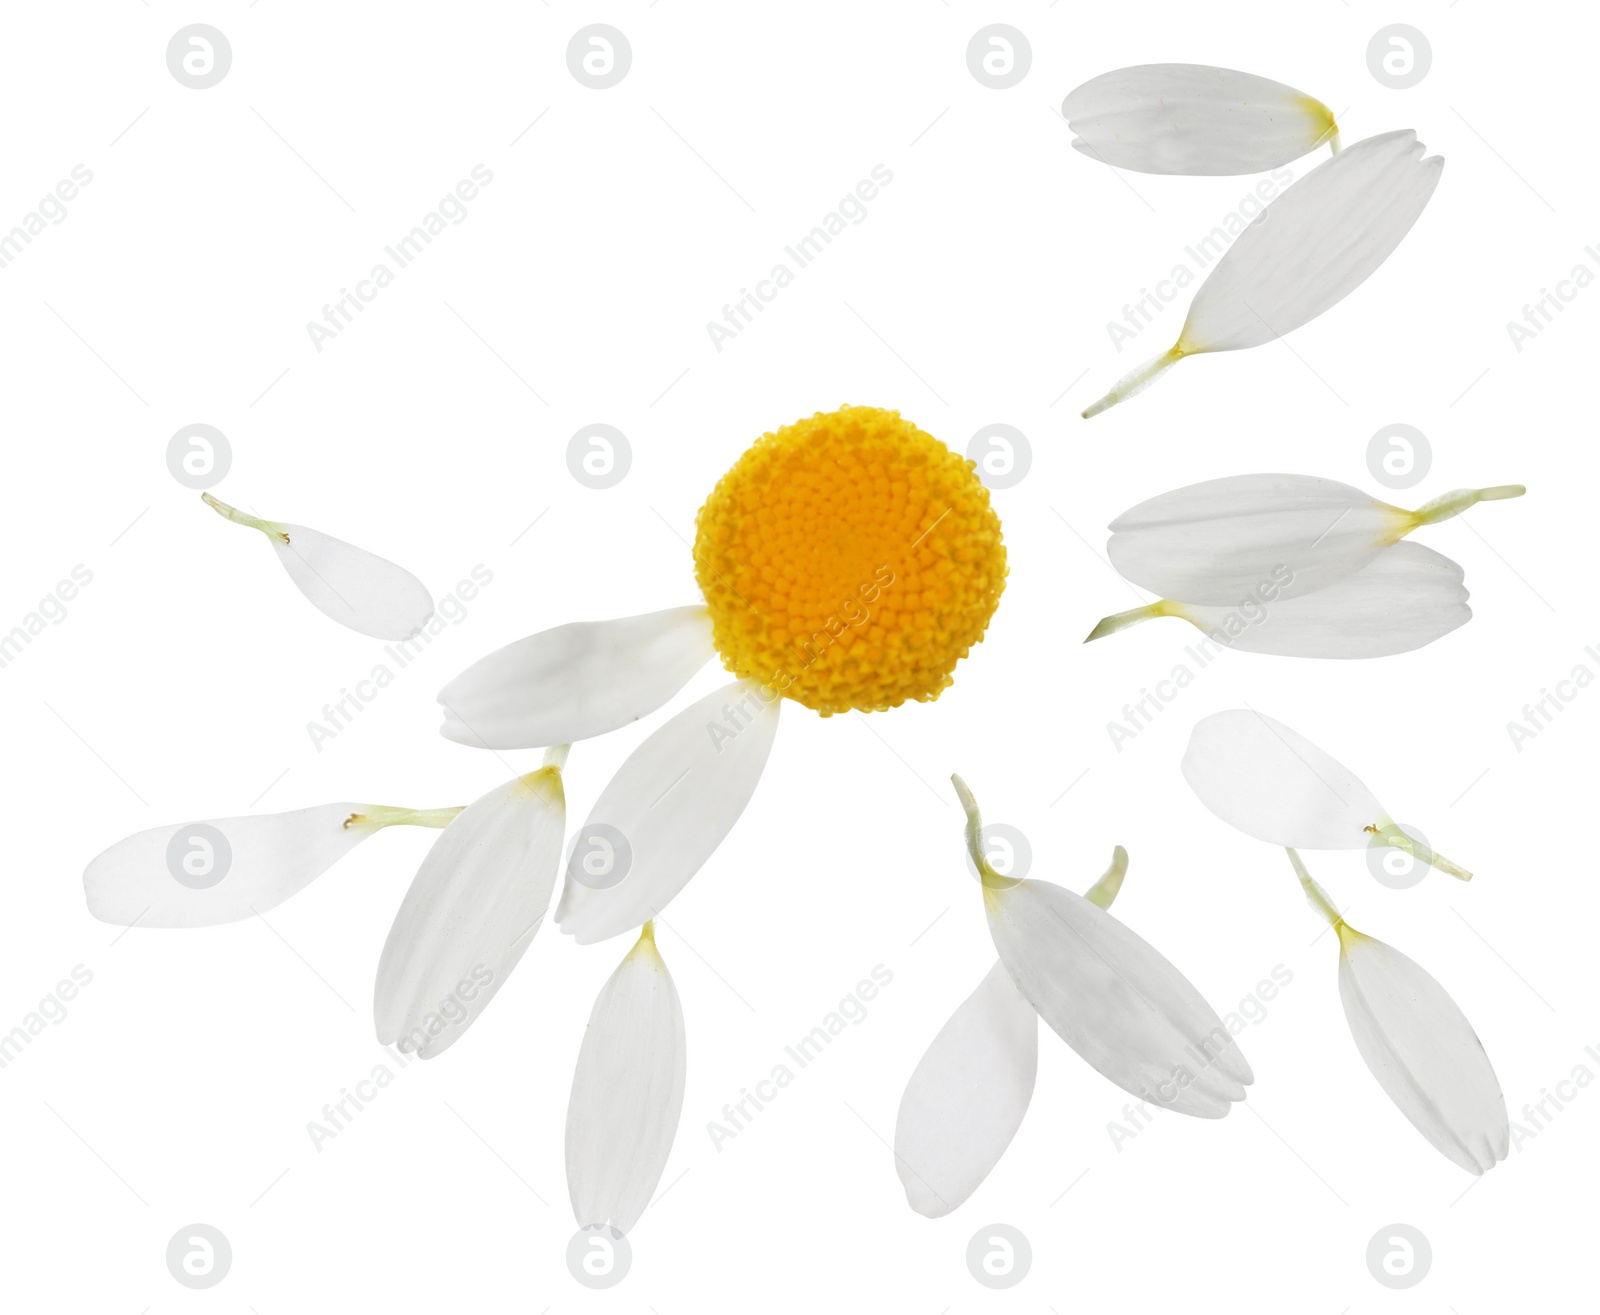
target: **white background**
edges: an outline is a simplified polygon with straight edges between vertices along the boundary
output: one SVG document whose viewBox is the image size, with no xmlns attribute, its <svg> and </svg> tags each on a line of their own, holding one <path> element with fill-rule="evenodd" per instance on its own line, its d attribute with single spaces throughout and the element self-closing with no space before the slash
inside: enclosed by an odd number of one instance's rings
<svg viewBox="0 0 1600 1315">
<path fill-rule="evenodd" d="M 1589 1214 L 1600 1092 L 1591 1086 L 1479 1183 L 1434 1152 L 1389 1104 L 1356 1055 L 1337 1000 L 1335 953 L 1278 852 L 1225 828 L 1189 794 L 1176 765 L 1196 719 L 1247 700 L 1331 751 L 1477 879 L 1386 890 L 1356 852 L 1307 856 L 1354 924 L 1418 958 L 1462 1004 L 1493 1058 L 1515 1120 L 1600 1043 L 1594 986 L 1593 734 L 1600 693 L 1585 692 L 1518 753 L 1505 727 L 1600 641 L 1594 618 L 1592 358 L 1600 291 L 1586 291 L 1519 354 L 1505 329 L 1596 240 L 1590 21 L 1577 7 L 1052 4 L 335 6 L 118 3 L 10 7 L 0 54 L 7 150 L 0 228 L 10 227 L 81 162 L 94 180 L 0 275 L 7 442 L 0 628 L 10 629 L 78 563 L 94 580 L 1 674 L 12 848 L 0 934 L 0 1031 L 18 1024 L 80 963 L 94 980 L 0 1075 L 8 1309 L 168 1311 L 873 1309 L 917 1311 L 1195 1308 L 1479 1312 L 1592 1302 Z M 995 497 L 1010 553 L 1010 583 L 988 636 L 938 703 L 825 721 L 791 704 L 760 791 L 730 839 L 670 909 L 659 939 L 683 996 L 691 1052 L 681 1131 L 622 1287 L 591 1293 L 569 1277 L 561 1127 L 589 1003 L 627 943 L 580 949 L 548 927 L 471 1036 L 437 1062 L 411 1065 L 320 1152 L 305 1125 L 386 1057 L 372 1038 L 370 988 L 387 925 L 432 833 L 385 832 L 264 922 L 193 932 L 115 931 L 85 913 L 80 870 L 112 840 L 157 823 L 354 799 L 429 807 L 467 802 L 509 775 L 506 763 L 439 738 L 435 690 L 474 658 L 535 629 L 693 602 L 692 516 L 718 476 L 760 432 L 847 401 L 894 407 L 957 449 L 995 421 L 1029 436 L 1031 471 Z M 1117 1149 L 1107 1129 L 1126 1099 L 1045 1031 L 1034 1106 L 1004 1161 L 964 1207 L 935 1223 L 908 1210 L 887 1149 L 903 1084 L 929 1039 L 994 960 L 947 779 L 953 769 L 1033 844 L 1033 874 L 1083 889 L 1120 841 L 1133 861 L 1117 911 L 1226 1012 L 1281 963 L 1294 979 L 1240 1039 L 1258 1077 L 1246 1104 L 1215 1124 L 1168 1115 Z M 1183 364 L 1144 395 L 1089 423 L 1076 412 L 1177 334 L 1183 303 L 1119 356 L 1104 327 L 1237 204 L 1255 180 L 1119 176 L 1070 150 L 1063 94 L 1100 71 L 1164 59 L 1237 66 L 1294 84 L 1335 108 L 1347 141 L 1408 126 L 1449 164 L 1419 225 L 1369 284 L 1286 343 Z M 1083 648 L 1095 619 L 1134 603 L 1102 559 L 1106 521 L 1154 493 L 1232 472 L 1303 471 L 1368 487 L 1367 440 L 1395 421 L 1427 433 L 1435 464 L 1408 504 L 1457 486 L 1525 481 L 1530 493 L 1425 534 L 1466 568 L 1476 619 L 1420 653 L 1353 664 L 1223 655 L 1119 753 L 1105 727 L 1180 661 L 1193 633 L 1169 620 Z M 440 596 L 480 563 L 495 575 L 461 620 L 319 752 L 305 727 L 383 655 L 307 607 L 254 536 L 220 522 L 166 471 L 167 439 L 192 422 L 220 427 L 234 451 L 220 497 L 344 537 L 409 566 Z M 717 352 L 704 327 L 879 163 L 894 182 L 743 334 Z M 893 985 L 739 1137 L 715 1150 L 705 1127 L 879 963 Z M 494 182 L 343 334 L 317 352 L 305 327 L 479 163 Z M 227 1234 L 235 1260 L 221 1286 L 190 1293 L 166 1272 L 167 1239 L 197 1220 Z M 1033 1271 L 1009 1293 L 979 1288 L 965 1268 L 967 1239 L 997 1221 L 1030 1237 Z M 1421 1287 L 1391 1293 L 1367 1273 L 1367 1240 L 1394 1221 L 1422 1229 L 1435 1258 Z M 563 456 L 572 433 L 600 421 L 629 435 L 634 467 L 611 491 L 580 487 Z M 1435 62 L 1419 87 L 1389 91 L 1367 71 L 1367 41 L 1392 21 L 1423 29 Z M 616 88 L 592 91 L 567 72 L 567 40 L 591 21 L 625 31 L 634 65 Z M 226 32 L 233 67 L 210 91 L 180 86 L 164 62 L 172 33 L 197 20 Z M 1033 66 L 1013 90 L 988 90 L 967 72 L 968 38 L 996 20 L 1026 33 Z M 573 749 L 568 811 L 579 817 L 653 722 Z"/>
</svg>

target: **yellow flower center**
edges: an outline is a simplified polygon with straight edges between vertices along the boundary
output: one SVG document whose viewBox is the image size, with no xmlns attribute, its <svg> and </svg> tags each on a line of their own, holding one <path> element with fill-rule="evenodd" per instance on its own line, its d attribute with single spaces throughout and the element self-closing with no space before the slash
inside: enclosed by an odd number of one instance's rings
<svg viewBox="0 0 1600 1315">
<path fill-rule="evenodd" d="M 957 663 L 982 636 L 1001 596 L 1007 571 L 1000 523 L 971 463 L 892 411 L 849 406 L 764 434 L 721 479 L 697 516 L 696 576 L 713 618 L 715 644 L 729 672 L 754 679 L 826 716 L 852 709 L 872 711 L 939 697 Z"/>
</svg>

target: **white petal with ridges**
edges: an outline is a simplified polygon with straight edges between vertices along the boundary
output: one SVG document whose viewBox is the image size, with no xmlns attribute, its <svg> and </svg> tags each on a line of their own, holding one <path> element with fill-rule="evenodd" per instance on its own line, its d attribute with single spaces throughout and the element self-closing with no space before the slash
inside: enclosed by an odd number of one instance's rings
<svg viewBox="0 0 1600 1315">
<path fill-rule="evenodd" d="M 912 1210 L 929 1218 L 939 1218 L 962 1204 L 988 1175 L 1014 1137 L 1031 1099 L 1038 1066 L 1038 1014 L 1018 989 L 1004 965 L 999 961 L 941 1029 L 913 1072 L 899 1105 L 894 1142 L 895 1165 Z"/>
<path fill-rule="evenodd" d="M 1240 651 L 1283 656 L 1340 659 L 1360 659 L 1393 655 L 1421 648 L 1466 623 L 1472 616 L 1462 569 L 1449 559 L 1419 543 L 1401 542 L 1382 552 L 1362 570 L 1310 594 L 1261 602 L 1259 598 L 1233 607 L 1168 604 L 1171 614 L 1190 621 L 1217 643 Z"/>
<path fill-rule="evenodd" d="M 382 951 L 374 994 L 374 1021 L 378 1040 L 431 1059 L 457 1041 L 506 981 L 537 932 L 550 903 L 560 857 L 566 814 L 559 766 L 549 765 L 494 789 L 466 808 L 444 831 L 423 862 L 405 896 Z"/>
<path fill-rule="evenodd" d="M 1362 569 L 1417 524 L 1414 514 L 1378 501 L 1354 487 L 1328 479 L 1294 474 L 1250 474 L 1209 480 L 1158 495 L 1122 513 L 1111 524 L 1107 551 L 1113 565 L 1126 579 L 1166 598 L 1189 604 L 1233 604 L 1265 587 L 1281 598 L 1312 592 Z"/>
<path fill-rule="evenodd" d="M 1257 75 L 1203 65 L 1154 63 L 1105 72 L 1078 87 L 1067 96 L 1061 110 L 1076 135 L 1072 145 L 1083 154 L 1112 166 L 1152 174 L 1235 175 L 1271 170 L 1337 138 L 1337 128 L 1329 107 L 1296 89 Z"/>
<path fill-rule="evenodd" d="M 1222 1118 L 1254 1078 L 1235 1041 L 1202 996 L 1164 956 L 1116 919 L 1076 893 L 1048 883 L 1025 880 L 1005 889 L 984 890 L 991 934 L 1001 959 L 1018 987 L 1053 1030 L 1100 1073 L 1125 1090 L 1162 1107 L 1199 1117 Z"/>
<path fill-rule="evenodd" d="M 223 818 L 162 826 L 129 836 L 99 854 L 86 868 L 83 879 L 90 913 L 114 925 L 171 928 L 209 926 L 239 921 L 274 908 L 298 892 L 375 831 L 376 827 L 351 822 L 371 811 L 371 806 L 355 803 L 334 803 L 277 814 Z"/>
<path fill-rule="evenodd" d="M 1340 995 L 1357 1049 L 1384 1091 L 1419 1132 L 1445 1156 L 1469 1172 L 1481 1174 L 1506 1157 L 1509 1147 L 1509 1120 L 1500 1084 L 1481 1042 L 1459 1007 L 1435 979 L 1403 953 L 1340 923 Z"/>
<path fill-rule="evenodd" d="M 709 613 L 704 604 L 609 620 L 564 625 L 521 639 L 483 658 L 454 678 L 437 696 L 445 711 L 444 736 L 459 743 L 495 749 L 538 747 L 587 739 L 624 726 L 658 709 L 674 696 L 713 654 Z"/>
<path fill-rule="evenodd" d="M 751 681 L 738 681 L 706 696 L 667 722 L 633 752 L 602 792 L 580 834 L 597 825 L 614 828 L 628 844 L 628 864 L 614 884 L 600 888 L 567 879 L 556 915 L 562 931 L 584 945 L 629 931 L 656 915 L 692 878 L 735 824 L 756 788 L 776 734 L 780 698 Z"/>
<path fill-rule="evenodd" d="M 579 1226 L 609 1224 L 620 1232 L 628 1232 L 648 1205 L 666 1165 L 679 1123 L 686 1079 L 686 1049 L 684 1019 L 678 994 L 647 923 L 637 943 L 602 988 L 593 1008 L 579 1053 L 567 1111 L 565 1154 L 570 1200 Z"/>
</svg>

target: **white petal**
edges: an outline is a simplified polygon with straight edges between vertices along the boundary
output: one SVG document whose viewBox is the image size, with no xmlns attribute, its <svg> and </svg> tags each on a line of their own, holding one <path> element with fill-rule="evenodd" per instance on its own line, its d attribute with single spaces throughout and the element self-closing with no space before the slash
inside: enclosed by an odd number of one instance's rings
<svg viewBox="0 0 1600 1315">
<path fill-rule="evenodd" d="M 989 1174 L 1013 1138 L 1027 1110 L 1035 1084 L 1038 1053 L 1038 1014 L 1021 994 L 1003 964 L 998 962 L 942 1028 L 914 1070 L 899 1106 L 894 1143 L 896 1167 L 912 1209 L 929 1218 L 941 1217 L 962 1204 Z"/>
<path fill-rule="evenodd" d="M 412 880 L 383 948 L 373 996 L 377 1040 L 431 1059 L 454 1043 L 500 989 L 537 932 L 549 905 L 560 858 L 565 812 L 560 771 L 548 766 L 496 788 L 466 808 L 440 835 Z"/>
<path fill-rule="evenodd" d="M 168 928 L 210 926 L 242 920 L 271 909 L 291 897 L 374 832 L 374 826 L 346 824 L 370 808 L 359 803 L 332 803 L 279 814 L 224 818 L 162 826 L 127 837 L 95 857 L 83 874 L 89 910 L 98 919 L 118 925 Z"/>
<path fill-rule="evenodd" d="M 1276 845 L 1300 849 L 1353 849 L 1366 847 L 1371 839 L 1366 827 L 1383 825 L 1390 820 L 1376 798 L 1351 771 L 1283 724 L 1247 708 L 1214 713 L 1195 724 L 1181 767 L 1184 775 L 1203 804 L 1221 819 L 1247 834 Z"/>
<path fill-rule="evenodd" d="M 383 639 L 405 639 L 414 634 L 435 610 L 427 588 L 416 576 L 383 558 L 305 526 L 283 525 L 287 539 L 271 538 L 281 563 L 298 588 L 316 606 L 334 620 L 362 634 Z"/>
<path fill-rule="evenodd" d="M 1235 175 L 1265 171 L 1286 163 L 1337 137 L 1333 114 L 1328 107 L 1292 87 L 1248 73 L 1193 64 L 1152 64 L 1120 69 L 1093 78 L 1068 94 L 1061 111 L 1076 135 L 1073 146 L 1086 155 L 1113 166 L 1152 174 Z"/>
<path fill-rule="evenodd" d="M 584 945 L 628 931 L 654 916 L 687 884 L 735 824 L 755 790 L 776 734 L 780 697 L 765 695 L 757 683 L 741 680 L 708 695 L 671 719 L 635 750 L 604 789 L 579 836 L 597 826 L 610 827 L 626 842 L 628 857 L 614 883 L 603 887 L 580 884 L 569 873 L 556 915 L 562 931 Z"/>
<path fill-rule="evenodd" d="M 1465 1016 L 1439 983 L 1411 959 L 1391 947 L 1341 924 L 1340 994 L 1356 1045 L 1364 1061 L 1391 1100 L 1438 1151 L 1468 1171 L 1479 1175 L 1506 1157 L 1509 1147 L 1509 1122 L 1501 1087 L 1483 1047 Z"/>
<path fill-rule="evenodd" d="M 1460 566 L 1421 544 L 1403 541 L 1382 552 L 1365 568 L 1311 594 L 1265 602 L 1250 599 L 1232 607 L 1175 605 L 1172 613 L 1191 621 L 1217 643 L 1243 651 L 1284 656 L 1347 659 L 1380 657 L 1419 649 L 1466 623 L 1472 616 Z"/>
<path fill-rule="evenodd" d="M 445 709 L 444 736 L 459 743 L 496 749 L 542 747 L 590 738 L 626 725 L 656 710 L 675 695 L 714 653 L 708 608 L 698 605 L 605 621 L 567 624 L 521 639 L 481 659 L 452 680 L 437 697 Z"/>
<path fill-rule="evenodd" d="M 1188 604 L 1235 604 L 1265 588 L 1284 598 L 1312 592 L 1362 569 L 1415 525 L 1414 514 L 1373 499 L 1358 489 L 1329 479 L 1289 474 L 1251 474 L 1205 481 L 1156 496 L 1122 513 L 1112 523 L 1107 549 L 1112 563 L 1126 579 L 1166 598 Z"/>
<path fill-rule="evenodd" d="M 594 1005 L 579 1053 L 567 1114 L 565 1150 L 569 1195 L 580 1227 L 608 1223 L 618 1231 L 627 1233 L 648 1205 L 665 1167 L 679 1122 L 685 1087 L 686 1065 L 685 1027 L 678 994 L 648 925 L 636 944 L 605 984 Z"/>
<path fill-rule="evenodd" d="M 1253 1079 L 1248 1063 L 1217 1015 L 1176 967 L 1114 917 L 1074 892 L 1046 883 L 1026 880 L 1004 889 L 984 889 L 991 933 L 1001 959 L 1022 993 L 1057 1034 L 1103 1075 L 1128 1091 L 1165 1108 L 1202 1117 L 1223 1117 Z"/>
<path fill-rule="evenodd" d="M 1178 347 L 1185 353 L 1239 349 L 1263 344 L 1290 332 L 1331 308 L 1366 280 L 1396 248 L 1419 217 L 1441 178 L 1443 157 L 1423 158 L 1424 148 L 1412 130 L 1400 130 L 1365 139 L 1325 161 L 1275 199 L 1221 257 L 1193 301 Z"/>
</svg>

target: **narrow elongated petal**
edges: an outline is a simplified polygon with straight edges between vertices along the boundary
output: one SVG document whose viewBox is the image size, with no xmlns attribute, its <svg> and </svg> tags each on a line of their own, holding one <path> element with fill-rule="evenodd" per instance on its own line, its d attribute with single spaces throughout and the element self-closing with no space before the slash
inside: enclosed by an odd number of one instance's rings
<svg viewBox="0 0 1600 1315">
<path fill-rule="evenodd" d="M 1254 1076 L 1220 1018 L 1175 966 L 1122 923 L 1074 892 L 1046 883 L 1026 879 L 1009 888 L 984 891 L 991 934 L 1002 961 L 1020 990 L 1057 1034 L 1103 1075 L 1127 1091 L 1169 1109 L 1201 1117 L 1222 1118 Z"/>
<path fill-rule="evenodd" d="M 999 961 L 941 1029 L 913 1072 L 899 1107 L 894 1141 L 895 1165 L 912 1209 L 928 1218 L 940 1218 L 962 1204 L 989 1174 L 1013 1138 L 1027 1110 L 1035 1084 L 1038 1053 L 1038 1013 L 1018 989 L 1004 965 Z"/>
<path fill-rule="evenodd" d="M 1337 930 L 1340 944 L 1339 984 L 1341 1000 L 1359 1053 L 1389 1098 L 1436 1149 L 1467 1171 L 1480 1175 L 1508 1156 L 1510 1136 L 1509 1120 L 1500 1084 L 1479 1038 L 1458 1006 L 1439 983 L 1418 964 L 1394 948 L 1349 927 L 1291 847 L 1289 857 L 1313 907 Z"/>
<path fill-rule="evenodd" d="M 1380 553 L 1367 567 L 1311 594 L 1263 601 L 1259 595 L 1246 596 L 1233 606 L 1184 604 L 1167 599 L 1104 619 L 1089 638 L 1098 638 L 1143 620 L 1164 616 L 1188 620 L 1216 644 L 1246 652 L 1295 657 L 1353 659 L 1388 656 L 1421 648 L 1466 623 L 1472 616 L 1460 566 L 1421 544 L 1404 541 Z"/>
<path fill-rule="evenodd" d="M 556 915 L 562 931 L 584 945 L 631 930 L 657 914 L 691 879 L 735 824 L 755 790 L 775 737 L 780 699 L 751 681 L 738 681 L 706 696 L 667 722 L 633 752 L 602 792 L 579 836 L 603 829 L 602 834 L 621 838 L 625 855 L 613 885 L 587 885 L 568 876 Z"/>
<path fill-rule="evenodd" d="M 457 1041 L 503 985 L 539 929 L 550 902 L 560 858 L 566 811 L 559 765 L 564 749 L 540 769 L 496 788 L 466 808 L 444 831 L 421 865 L 399 909 L 381 954 L 374 995 L 374 1020 L 378 1040 L 431 1059 Z"/>
<path fill-rule="evenodd" d="M 679 998 L 666 966 L 656 948 L 652 926 L 647 922 L 638 941 L 603 987 L 595 1003 L 580 1050 L 567 1111 L 565 1154 L 570 1199 L 579 1226 L 607 1224 L 626 1234 L 648 1205 L 665 1168 L 679 1123 L 686 1079 L 685 1025 Z"/>
<path fill-rule="evenodd" d="M 481 659 L 452 680 L 437 696 L 445 711 L 444 736 L 461 744 L 496 749 L 539 747 L 590 738 L 622 727 L 656 710 L 676 694 L 713 654 L 709 610 L 699 605 L 604 621 L 567 624 L 521 639 Z"/>
<path fill-rule="evenodd" d="M 1252 474 L 1215 479 L 1173 490 L 1136 505 L 1112 520 L 1107 550 L 1112 564 L 1128 580 L 1162 597 L 1189 604 L 1232 605 L 1265 589 L 1284 599 L 1316 590 L 1359 571 L 1415 526 L 1414 515 L 1337 481 L 1295 474 Z"/>
<path fill-rule="evenodd" d="M 85 869 L 84 882 L 89 911 L 100 920 L 118 925 L 168 928 L 210 926 L 243 920 L 276 907 L 306 886 L 378 829 L 368 821 L 373 806 L 354 803 L 332 803 L 278 814 L 223 818 L 157 827 L 125 838 L 95 857 Z"/>
<path fill-rule="evenodd" d="M 322 612 L 346 627 L 373 637 L 391 640 L 409 638 L 426 622 L 435 609 L 427 588 L 413 574 L 378 556 L 309 527 L 266 521 L 228 506 L 206 493 L 203 499 L 226 518 L 261 531 L 267 537 L 287 573 L 303 594 Z"/>
<path fill-rule="evenodd" d="M 1257 346 L 1289 333 L 1331 308 L 1364 282 L 1394 250 L 1419 217 L 1442 175 L 1443 157 L 1422 158 L 1424 148 L 1412 130 L 1400 130 L 1365 139 L 1323 162 L 1270 203 L 1218 260 L 1195 297 L 1177 342 L 1164 354 L 1131 372 L 1082 414 L 1089 419 L 1141 390 L 1185 356 Z"/>
<path fill-rule="evenodd" d="M 1470 873 L 1413 841 L 1394 821 L 1364 783 L 1349 769 L 1287 726 L 1250 708 L 1215 713 L 1196 723 L 1181 765 L 1184 776 L 1203 804 L 1221 819 L 1246 834 L 1275 845 L 1298 849 L 1359 849 L 1377 842 L 1404 850 L 1420 860 L 1461 879 L 1470 879 Z"/>
<path fill-rule="evenodd" d="M 1386 944 L 1340 924 L 1339 992 L 1358 1051 L 1384 1091 L 1419 1132 L 1442 1154 L 1468 1171 L 1479 1175 L 1507 1156 L 1509 1145 L 1509 1120 L 1499 1081 L 1479 1039 L 1463 1013 L 1439 983 L 1410 958 Z"/>
<path fill-rule="evenodd" d="M 1329 107 L 1292 87 L 1252 74 L 1208 66 L 1185 64 L 1152 64 L 1119 69 L 1093 78 L 1068 94 L 1061 110 L 1076 135 L 1072 145 L 1083 154 L 1112 166 L 1151 174 L 1236 175 L 1268 170 L 1296 159 L 1326 142 L 1337 143 L 1338 130 Z"/>
</svg>

